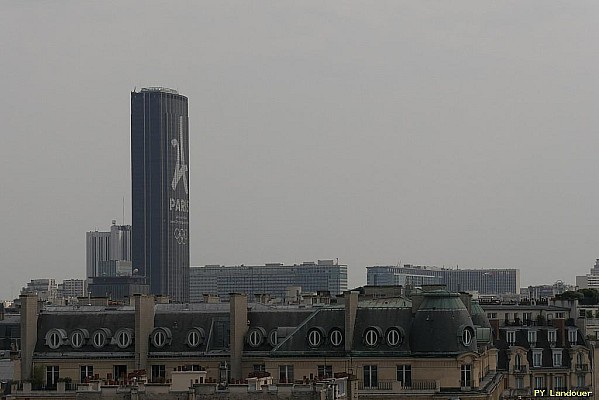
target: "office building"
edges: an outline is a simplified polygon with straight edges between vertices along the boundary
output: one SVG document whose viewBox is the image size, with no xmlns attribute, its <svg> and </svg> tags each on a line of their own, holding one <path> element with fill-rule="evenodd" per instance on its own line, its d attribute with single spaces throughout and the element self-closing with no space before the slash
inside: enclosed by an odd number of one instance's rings
<svg viewBox="0 0 599 400">
<path fill-rule="evenodd" d="M 267 294 L 272 298 L 279 298 L 282 302 L 286 295 L 286 289 L 290 287 L 300 287 L 303 292 L 329 291 L 331 295 L 338 295 L 347 289 L 347 265 L 339 263 L 333 260 L 318 260 L 318 262 L 305 262 L 300 264 L 288 265 L 277 263 L 253 266 L 244 265 L 236 266 L 229 266 L 211 265 L 191 267 L 190 272 L 190 302 L 201 302 L 204 295 L 217 295 L 223 300 L 228 300 L 229 293 L 238 292 L 246 293 L 252 302 L 256 294 Z"/>
<path fill-rule="evenodd" d="M 58 284 L 58 297 L 62 299 L 78 298 L 86 295 L 86 281 L 82 279 L 65 279 L 62 283 Z"/>
<path fill-rule="evenodd" d="M 188 102 L 186 97 L 171 89 L 152 87 L 131 93 L 131 162 L 132 184 L 132 259 L 133 269 L 149 279 L 151 294 L 170 296 L 171 300 L 184 302 L 189 300 L 189 191 Z"/>
<path fill-rule="evenodd" d="M 590 270 L 590 273 L 582 276 L 576 276 L 576 286 L 580 289 L 599 289 L 599 259 L 597 259 L 594 265 Z"/>
<path fill-rule="evenodd" d="M 105 271 L 102 271 L 102 263 L 113 261 L 131 261 L 131 225 L 117 225 L 116 220 L 113 219 L 110 231 L 91 231 L 86 233 L 86 273 L 88 278 L 105 275 Z"/>
<path fill-rule="evenodd" d="M 445 284 L 448 290 L 453 292 L 476 291 L 480 294 L 487 295 L 519 294 L 520 286 L 520 271 L 516 269 L 450 269 L 431 266 L 418 266 L 406 264 L 402 266 L 367 266 L 367 284 L 374 286 L 386 285 L 419 286 L 427 284 Z"/>
</svg>

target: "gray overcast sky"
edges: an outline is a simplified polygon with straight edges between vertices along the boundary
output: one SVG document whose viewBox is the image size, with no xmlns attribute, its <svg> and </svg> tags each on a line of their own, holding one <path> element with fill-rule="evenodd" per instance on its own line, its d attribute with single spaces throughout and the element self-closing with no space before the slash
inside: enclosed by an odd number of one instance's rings
<svg viewBox="0 0 599 400">
<path fill-rule="evenodd" d="M 142 2 L 0 1 L 0 118 L 2 130 L 0 152 L 0 298 L 12 298 L 32 277 L 83 278 L 85 274 L 85 231 L 108 229 L 111 219 L 122 220 L 122 198 L 126 199 L 125 223 L 130 223 L 130 90 L 157 85 L 175 88 L 189 97 L 190 135 L 191 265 L 306 261 L 333 258 L 349 264 L 350 286 L 365 283 L 365 265 L 409 263 L 445 266 L 521 268 L 522 284 L 551 283 L 558 279 L 573 283 L 575 275 L 585 274 L 599 256 L 597 161 L 599 117 L 599 3 L 595 1 L 365 1 L 361 2 L 281 1 Z"/>
</svg>

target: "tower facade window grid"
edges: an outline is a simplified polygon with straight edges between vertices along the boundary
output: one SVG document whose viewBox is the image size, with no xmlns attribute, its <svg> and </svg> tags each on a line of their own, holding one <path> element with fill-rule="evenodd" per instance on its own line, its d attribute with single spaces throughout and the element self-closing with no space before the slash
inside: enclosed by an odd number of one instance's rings
<svg viewBox="0 0 599 400">
<path fill-rule="evenodd" d="M 132 189 L 132 266 L 149 279 L 151 293 L 157 295 L 166 295 L 175 301 L 184 302 L 189 301 L 189 162 L 188 99 L 171 89 L 161 88 L 145 88 L 139 92 L 131 92 L 131 155 Z"/>
</svg>

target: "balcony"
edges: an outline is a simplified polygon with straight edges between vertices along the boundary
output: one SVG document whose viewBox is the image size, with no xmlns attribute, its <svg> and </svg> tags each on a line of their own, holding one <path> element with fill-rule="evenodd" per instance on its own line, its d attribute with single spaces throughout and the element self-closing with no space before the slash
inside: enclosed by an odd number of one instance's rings
<svg viewBox="0 0 599 400">
<path fill-rule="evenodd" d="M 401 382 L 389 380 L 379 380 L 376 385 L 365 386 L 363 381 L 358 381 L 358 389 L 361 390 L 370 392 L 379 391 L 385 392 L 389 391 L 394 393 L 399 392 L 439 392 L 439 382 L 434 380 L 412 380 L 409 385 L 402 385 Z"/>
<path fill-rule="evenodd" d="M 438 391 L 439 387 L 439 385 L 437 381 L 433 380 L 412 380 L 411 384 L 412 385 L 408 387 L 406 386 L 403 387 L 404 390 L 408 390 L 433 391 Z"/>
<path fill-rule="evenodd" d="M 373 391 L 389 391 L 393 390 L 393 382 L 395 381 L 385 380 L 379 380 L 376 382 L 368 386 L 365 386 L 363 381 L 359 381 L 358 384 L 358 389 L 360 390 Z"/>
<path fill-rule="evenodd" d="M 589 370 L 589 365 L 587 364 L 576 364 L 575 366 L 575 370 L 581 372 L 588 372 Z"/>
</svg>

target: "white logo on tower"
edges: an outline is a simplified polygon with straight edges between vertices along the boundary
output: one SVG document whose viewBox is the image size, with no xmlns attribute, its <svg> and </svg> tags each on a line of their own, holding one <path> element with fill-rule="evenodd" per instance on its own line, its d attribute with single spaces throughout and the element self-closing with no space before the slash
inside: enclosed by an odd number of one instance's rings
<svg viewBox="0 0 599 400">
<path fill-rule="evenodd" d="M 171 142 L 172 146 L 176 148 L 177 155 L 176 156 L 176 161 L 174 173 L 173 178 L 171 184 L 172 189 L 175 190 L 180 180 L 183 179 L 183 183 L 186 195 L 188 193 L 188 186 L 186 174 L 188 167 L 185 163 L 185 158 L 183 140 L 183 118 L 181 115 L 179 118 L 179 141 L 176 139 L 172 139 Z"/>
</svg>

